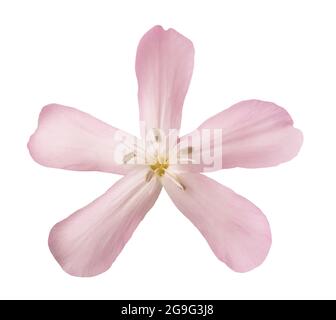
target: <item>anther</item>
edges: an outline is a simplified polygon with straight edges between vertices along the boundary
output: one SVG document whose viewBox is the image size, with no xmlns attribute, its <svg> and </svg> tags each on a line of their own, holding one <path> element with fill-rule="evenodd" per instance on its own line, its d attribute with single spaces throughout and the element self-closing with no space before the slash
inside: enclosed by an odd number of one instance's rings
<svg viewBox="0 0 336 320">
<path fill-rule="evenodd" d="M 123 163 L 125 164 L 127 163 L 132 159 L 136 157 L 136 153 L 135 152 L 131 152 L 129 153 L 125 155 L 124 155 L 123 159 Z"/>
</svg>

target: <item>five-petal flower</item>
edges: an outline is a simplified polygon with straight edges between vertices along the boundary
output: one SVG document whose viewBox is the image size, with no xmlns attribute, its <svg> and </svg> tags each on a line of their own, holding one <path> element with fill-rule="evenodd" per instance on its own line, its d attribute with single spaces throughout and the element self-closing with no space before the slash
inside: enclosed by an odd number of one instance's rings
<svg viewBox="0 0 336 320">
<path fill-rule="evenodd" d="M 103 195 L 91 203 L 55 225 L 50 232 L 49 247 L 55 258 L 67 273 L 78 276 L 94 276 L 107 270 L 119 254 L 137 226 L 154 204 L 163 186 L 176 206 L 203 234 L 216 256 L 234 270 L 240 272 L 249 271 L 263 262 L 271 246 L 271 233 L 267 219 L 258 208 L 246 199 L 204 175 L 200 172 L 224 168 L 240 167 L 249 168 L 273 166 L 291 159 L 299 152 L 303 138 L 301 132 L 294 127 L 290 115 L 282 108 L 273 103 L 255 100 L 242 101 L 207 120 L 191 134 L 177 139 L 175 144 L 168 143 L 173 128 L 179 130 L 183 103 L 193 71 L 194 51 L 192 42 L 171 28 L 165 32 L 159 25 L 146 33 L 139 43 L 136 59 L 136 71 L 139 87 L 138 95 L 140 111 L 140 119 L 145 125 L 141 140 L 73 108 L 54 104 L 44 107 L 40 114 L 38 127 L 28 143 L 29 150 L 34 160 L 45 166 L 74 170 L 94 170 L 125 175 Z M 199 143 L 200 139 L 189 139 L 206 132 L 207 144 Z M 207 162 L 211 153 L 212 163 Z"/>
</svg>

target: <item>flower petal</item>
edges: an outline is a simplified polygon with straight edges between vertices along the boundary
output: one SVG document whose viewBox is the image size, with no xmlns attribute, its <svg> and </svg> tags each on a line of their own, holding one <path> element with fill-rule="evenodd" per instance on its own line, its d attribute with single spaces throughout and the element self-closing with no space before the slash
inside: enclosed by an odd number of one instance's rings
<svg viewBox="0 0 336 320">
<path fill-rule="evenodd" d="M 204 135 L 207 130 L 210 137 L 210 142 L 207 147 L 202 144 L 201 159 L 201 165 L 194 165 L 189 166 L 192 171 L 210 171 L 225 168 L 240 167 L 253 168 L 274 166 L 291 159 L 296 156 L 299 151 L 303 141 L 303 136 L 300 130 L 293 127 L 293 121 L 287 111 L 273 103 L 256 100 L 246 100 L 238 103 L 214 116 L 203 123 L 197 130 L 190 134 L 181 138 L 181 142 L 186 143 L 187 136 L 196 135 Z M 208 154 L 214 155 L 212 161 Z M 210 158 L 206 161 L 205 162 L 205 158 Z"/>
<path fill-rule="evenodd" d="M 34 160 L 44 166 L 73 170 L 89 170 L 111 172 L 121 174 L 125 174 L 135 168 L 117 161 L 117 152 L 121 152 L 120 145 L 120 139 L 127 139 L 136 141 L 136 138 L 101 121 L 87 114 L 76 109 L 55 104 L 44 106 L 39 117 L 38 127 L 35 132 L 31 137 L 28 144 L 29 151 Z"/>
<path fill-rule="evenodd" d="M 262 263 L 267 256 L 271 243 L 271 234 L 268 222 L 266 218 L 260 210 L 248 200 L 238 195 L 231 190 L 211 179 L 203 175 L 196 173 L 183 173 L 178 176 L 185 187 L 183 191 L 175 185 L 170 179 L 164 178 L 163 183 L 165 188 L 172 200 L 180 211 L 195 225 L 207 240 L 211 248 L 217 257 L 235 271 L 240 272 L 246 272 L 256 267 Z"/>
<path fill-rule="evenodd" d="M 167 132 L 167 129 L 179 129 L 181 120 L 182 108 L 185 96 L 187 92 L 193 70 L 194 50 L 192 42 L 174 30 L 170 29 L 166 31 L 160 26 L 156 26 L 147 32 L 140 41 L 137 52 L 136 61 L 136 71 L 138 82 L 138 95 L 140 111 L 140 120 L 145 122 L 147 129 L 158 128 Z"/>
<path fill-rule="evenodd" d="M 157 179 L 152 179 L 149 183 L 145 181 L 146 170 L 136 170 L 136 172 L 132 172 L 122 178 L 103 195 L 85 207 L 79 210 L 64 220 L 58 223 L 52 228 L 49 238 L 49 247 L 55 258 L 64 270 L 70 274 L 76 276 L 94 276 L 107 270 L 114 261 L 128 240 L 139 223 L 154 204 L 161 190 L 161 185 Z"/>
</svg>

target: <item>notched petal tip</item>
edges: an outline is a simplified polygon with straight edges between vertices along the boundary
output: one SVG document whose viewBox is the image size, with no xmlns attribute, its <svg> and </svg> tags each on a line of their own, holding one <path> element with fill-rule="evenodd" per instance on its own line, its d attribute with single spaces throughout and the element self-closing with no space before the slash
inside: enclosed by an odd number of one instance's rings
<svg viewBox="0 0 336 320">
<path fill-rule="evenodd" d="M 138 96 L 140 112 L 140 121 L 144 121 L 148 128 L 159 128 L 166 132 L 170 129 L 176 129 L 180 128 L 183 102 L 188 89 L 192 73 L 194 61 L 194 48 L 192 42 L 187 38 L 173 29 L 164 30 L 161 26 L 155 26 L 144 34 L 139 43 L 136 56 L 136 65 L 135 65 L 138 82 Z"/>
<path fill-rule="evenodd" d="M 28 149 L 32 157 L 37 163 L 48 167 L 82 171 L 99 171 L 123 174 L 130 172 L 131 168 L 121 163 L 120 159 L 116 156 L 119 151 L 120 142 L 116 137 L 125 137 L 126 140 L 135 141 L 135 137 L 105 123 L 86 113 L 73 108 L 52 103 L 43 107 L 40 113 L 37 128 L 31 137 L 28 143 Z"/>
<path fill-rule="evenodd" d="M 30 155 L 35 162 L 41 165 L 43 165 L 43 161 L 41 156 L 41 152 L 39 150 L 38 136 L 38 132 L 39 128 L 37 127 L 33 134 L 30 137 L 27 144 L 27 148 L 29 152 Z"/>
</svg>

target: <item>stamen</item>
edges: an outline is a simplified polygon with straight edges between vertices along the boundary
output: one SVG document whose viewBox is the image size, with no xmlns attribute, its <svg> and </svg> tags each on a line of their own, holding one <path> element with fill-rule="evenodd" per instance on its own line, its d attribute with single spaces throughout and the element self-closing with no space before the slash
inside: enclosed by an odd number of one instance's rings
<svg viewBox="0 0 336 320">
<path fill-rule="evenodd" d="M 181 181 L 177 175 L 167 170 L 166 171 L 167 175 L 166 176 L 171 179 L 171 181 L 175 183 L 181 190 L 185 191 L 186 189 L 186 188 Z"/>
<path fill-rule="evenodd" d="M 161 142 L 161 137 L 160 130 L 156 128 L 153 128 L 152 131 L 154 138 L 156 142 Z"/>
<path fill-rule="evenodd" d="M 124 141 L 121 141 L 121 145 L 122 143 L 126 148 L 127 149 L 123 151 L 125 152 L 129 152 L 123 156 L 123 160 L 122 158 L 124 164 L 128 163 L 131 159 L 136 158 L 137 163 L 141 163 L 145 162 L 146 156 L 146 151 L 142 145 L 141 146 L 141 141 L 138 143 L 128 143 Z"/>
<path fill-rule="evenodd" d="M 146 156 L 147 164 L 150 169 L 147 173 L 145 179 L 148 183 L 155 175 L 158 180 L 165 175 L 181 190 L 187 189 L 176 174 L 167 170 L 169 167 L 169 160 L 170 153 L 166 149 L 162 148 L 162 138 L 160 130 L 153 128 L 151 132 L 153 138 L 147 141 L 146 142 L 146 148 L 149 153 L 149 157 Z M 182 158 L 189 158 L 188 155 L 192 153 L 192 147 L 186 147 Z"/>
<path fill-rule="evenodd" d="M 121 141 L 121 142 L 127 149 L 131 150 L 135 150 L 140 151 L 144 153 L 145 153 L 145 149 L 144 148 L 140 143 L 136 143 L 130 144 L 124 141 Z"/>
<path fill-rule="evenodd" d="M 123 159 L 123 163 L 126 164 L 132 159 L 136 157 L 136 153 L 135 152 L 131 152 L 129 153 L 125 155 L 124 155 Z"/>
<path fill-rule="evenodd" d="M 150 182 L 154 175 L 154 171 L 149 170 L 146 175 L 146 180 L 145 178 L 146 182 Z"/>
<path fill-rule="evenodd" d="M 161 177 L 165 174 L 165 169 L 162 167 L 159 168 L 154 172 Z"/>
<path fill-rule="evenodd" d="M 160 177 L 164 175 L 166 169 L 167 169 L 169 165 L 166 161 L 162 162 L 158 161 L 157 162 L 149 166 L 152 170 L 152 172 L 153 172 L 159 176 L 161 176 Z"/>
</svg>

